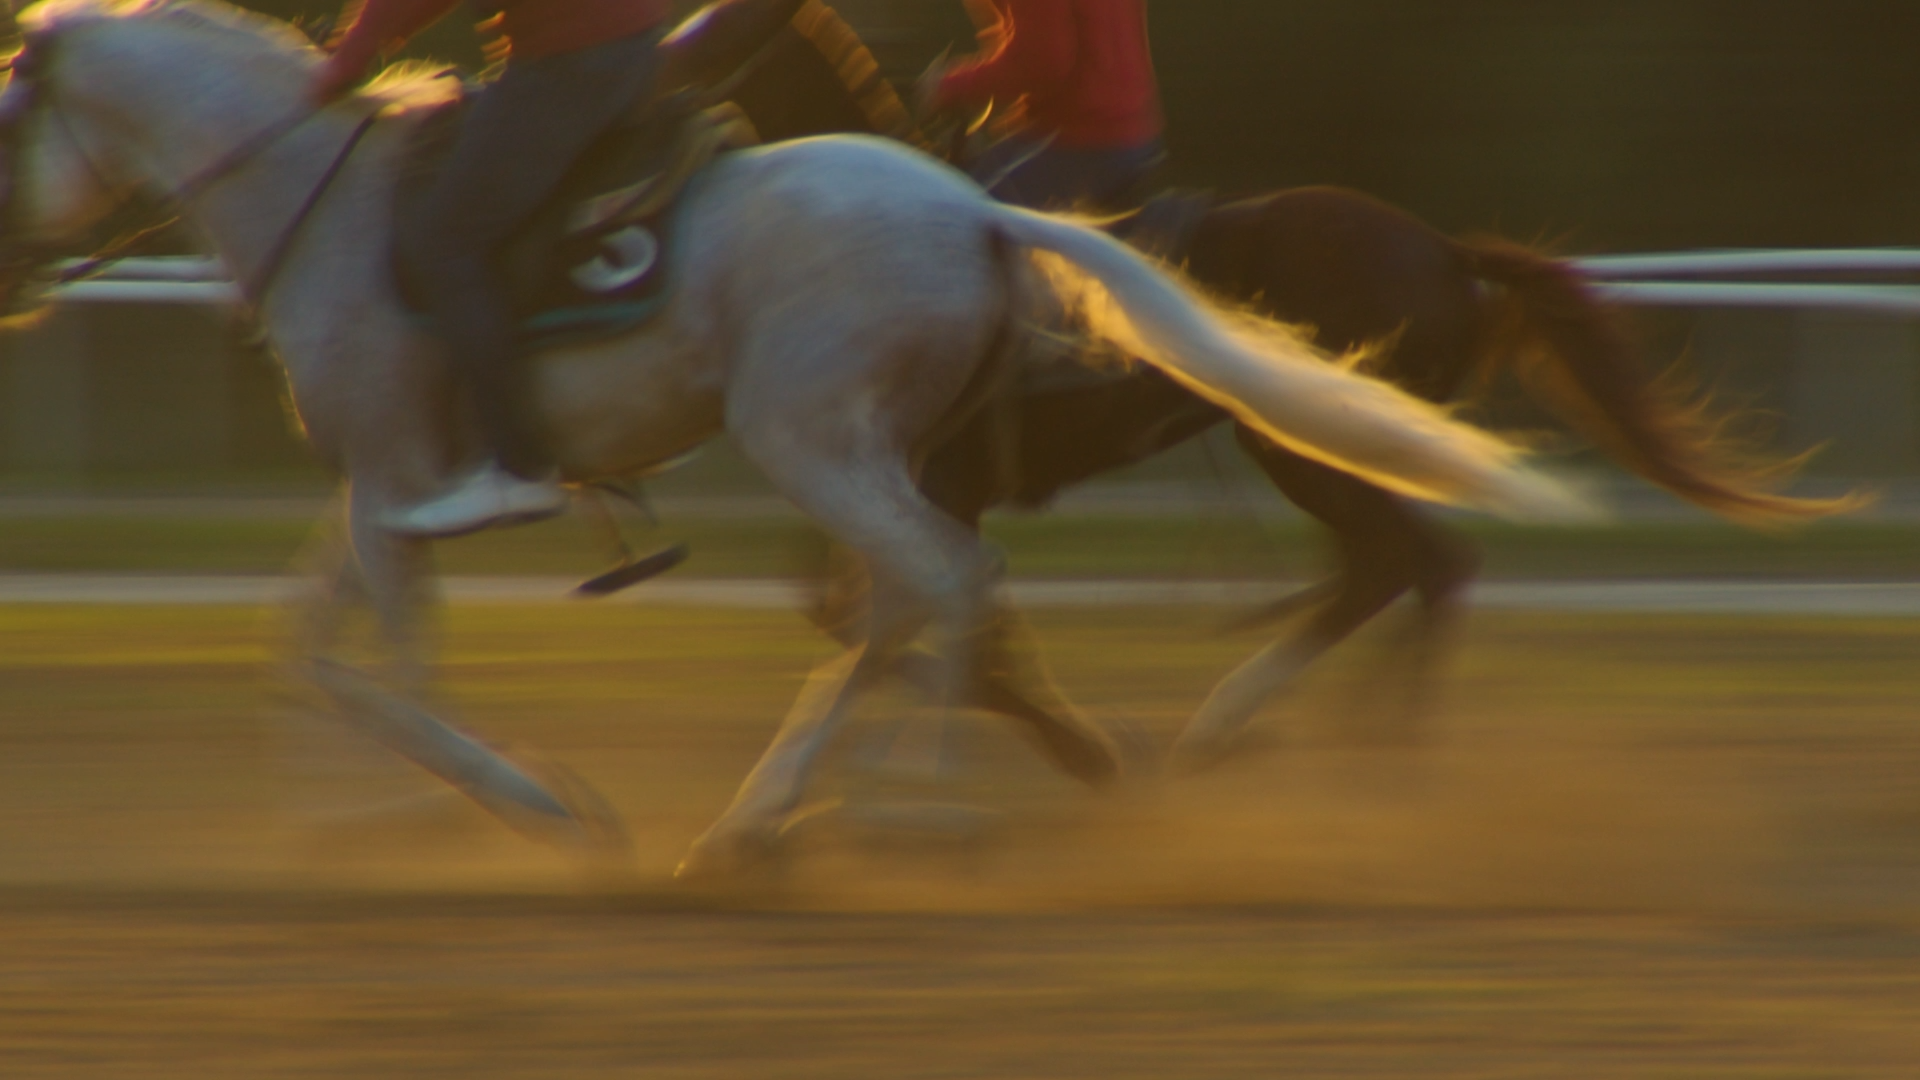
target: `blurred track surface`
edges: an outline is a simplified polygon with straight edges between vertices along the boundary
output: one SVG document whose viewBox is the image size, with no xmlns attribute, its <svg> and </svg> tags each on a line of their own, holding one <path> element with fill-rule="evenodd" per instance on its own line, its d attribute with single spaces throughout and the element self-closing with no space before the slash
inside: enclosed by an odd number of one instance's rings
<svg viewBox="0 0 1920 1080">
<path fill-rule="evenodd" d="M 874 776 L 861 767 L 872 727 L 851 731 L 817 790 L 859 802 L 908 793 L 984 804 L 1005 813 L 1003 828 L 965 843 L 828 824 L 803 836 L 785 864 L 727 889 L 687 889 L 669 878 L 675 858 L 725 803 L 824 644 L 789 611 L 670 605 L 461 604 L 449 610 L 445 703 L 472 725 L 574 767 L 610 796 L 634 829 L 634 864 L 594 868 L 533 846 L 324 724 L 271 676 L 278 629 L 251 605 L 0 604 L 0 1075 L 12 1078 L 757 1077 L 1912 1077 L 1920 1039 L 1920 620 L 1477 611 L 1422 743 L 1377 746 L 1392 688 L 1363 641 L 1270 712 L 1262 751 L 1204 777 L 1142 781 L 1096 798 L 1053 776 L 1003 727 L 964 721 L 953 731 L 958 770 L 939 780 Z M 1045 608 L 1034 619 L 1068 691 L 1161 744 L 1249 641 L 1216 636 L 1219 607 Z M 887 696 L 865 719 L 917 714 L 911 699 Z"/>
<path fill-rule="evenodd" d="M 1920 616 L 1920 582 L 1829 582 L 1626 580 L 1597 582 L 1503 581 L 1477 583 L 1471 602 L 1492 609 L 1693 614 L 1737 613 L 1791 615 Z M 0 574 L 0 604 L 219 605 L 281 603 L 297 595 L 302 580 L 282 576 L 127 574 Z M 1253 597 L 1287 588 L 1273 583 L 1218 580 L 1020 580 L 1008 586 L 1013 602 L 1023 607 L 1122 607 L 1248 604 Z M 667 578 L 597 601 L 643 605 L 789 610 L 803 599 L 802 588 L 788 581 Z M 484 604 L 581 603 L 568 595 L 578 579 L 551 577 L 450 577 L 442 583 L 450 602 Z"/>
</svg>

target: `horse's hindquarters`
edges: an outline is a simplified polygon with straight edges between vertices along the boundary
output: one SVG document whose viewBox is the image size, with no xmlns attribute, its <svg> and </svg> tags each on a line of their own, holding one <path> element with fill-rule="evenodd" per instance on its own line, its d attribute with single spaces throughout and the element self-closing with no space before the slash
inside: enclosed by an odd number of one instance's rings
<svg viewBox="0 0 1920 1080">
<path fill-rule="evenodd" d="M 931 159 L 879 140 L 814 140 L 737 155 L 716 167 L 696 192 L 683 222 L 681 324 L 705 342 L 724 368 L 727 426 L 855 427 L 903 451 L 916 446 L 960 401 L 1005 317 L 1007 285 L 977 189 Z"/>
<path fill-rule="evenodd" d="M 875 582 L 862 647 L 817 674 L 723 818 L 697 844 L 682 870 L 691 874 L 726 868 L 760 849 L 797 805 L 813 763 L 857 699 L 931 621 L 945 649 L 935 683 L 944 702 L 958 699 L 971 647 L 991 614 L 990 590 L 999 566 L 974 533 L 933 508 L 915 487 L 911 458 L 975 402 L 996 339 L 1007 325 L 1009 279 L 979 193 L 938 166 L 890 145 L 858 143 L 806 143 L 745 156 L 708 182 L 687 220 L 687 325 L 702 327 L 724 361 L 727 428 L 780 490 L 835 538 L 862 555 Z"/>
</svg>

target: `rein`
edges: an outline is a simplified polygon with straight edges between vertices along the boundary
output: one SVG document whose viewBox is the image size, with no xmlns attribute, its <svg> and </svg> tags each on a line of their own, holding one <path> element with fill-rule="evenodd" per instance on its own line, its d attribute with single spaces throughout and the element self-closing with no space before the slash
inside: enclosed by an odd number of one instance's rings
<svg viewBox="0 0 1920 1080">
<path fill-rule="evenodd" d="M 263 302 L 304 226 L 357 147 L 372 128 L 379 113 L 365 113 L 289 221 L 250 280 L 242 284 L 242 295 L 256 306 Z M 188 204 L 320 115 L 323 110 L 303 104 L 241 142 L 167 194 L 174 204 Z M 93 277 L 126 256 L 127 252 L 182 220 L 177 213 L 112 241 L 94 253 L 56 273 L 50 283 L 56 287 Z M 41 80 L 46 61 L 37 54 L 45 50 L 44 44 L 28 64 L 23 53 L 8 63 L 17 78 L 25 78 L 32 93 L 25 110 L 46 106 L 51 87 Z M 103 176 L 84 144 L 69 127 L 63 114 L 56 114 L 72 147 L 96 178 Z M 8 173 L 18 169 L 18 154 L 9 146 Z M 5 199 L 11 204 L 17 187 L 10 175 Z"/>
<path fill-rule="evenodd" d="M 242 284 L 242 295 L 256 306 L 263 302 L 305 224 L 378 117 L 371 112 L 363 116 L 274 243 L 250 280 Z M 252 161 L 319 114 L 319 110 L 304 107 L 260 131 L 169 193 L 171 202 L 187 204 Z M 180 221 L 180 215 L 176 214 L 113 241 L 99 251 L 57 273 L 51 283 L 57 287 L 94 276 L 125 257 L 128 251 Z"/>
<path fill-rule="evenodd" d="M 354 151 L 372 128 L 378 116 L 377 112 L 369 112 L 362 117 L 276 241 L 249 282 L 243 284 L 242 295 L 249 298 L 256 307 L 264 301 L 309 217 L 332 186 Z"/>
<path fill-rule="evenodd" d="M 292 132 L 312 115 L 312 110 L 303 109 L 269 126 L 190 178 L 169 196 L 176 204 L 189 202 Z M 92 276 L 113 262 L 127 249 L 177 223 L 181 217 L 174 215 L 109 243 L 106 247 L 55 276 L 53 284 L 66 284 Z M 102 174 L 62 116 L 61 126 L 90 170 L 98 177 Z"/>
</svg>

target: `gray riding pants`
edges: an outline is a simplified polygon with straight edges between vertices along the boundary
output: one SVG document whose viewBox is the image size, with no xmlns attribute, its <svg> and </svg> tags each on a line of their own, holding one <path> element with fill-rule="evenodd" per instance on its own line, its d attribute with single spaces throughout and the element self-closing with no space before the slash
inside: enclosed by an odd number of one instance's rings
<svg viewBox="0 0 1920 1080">
<path fill-rule="evenodd" d="M 968 170 L 997 199 L 1010 204 L 1046 210 L 1081 210 L 1101 213 L 1129 209 L 1143 196 L 1145 183 L 1166 157 L 1158 138 L 1137 146 L 1106 148 L 1072 148 L 1051 146 L 1024 136 L 1012 136 L 988 149 Z"/>
<path fill-rule="evenodd" d="M 424 294 L 434 328 L 446 345 L 450 361 L 474 395 L 480 430 L 502 467 L 525 477 L 539 476 L 553 467 L 548 441 L 532 414 L 529 381 L 516 340 L 516 320 L 507 290 L 492 264 L 496 251 L 553 193 L 581 153 L 651 90 L 658 68 L 658 32 L 648 32 L 561 54 L 509 62 L 500 78 L 480 91 L 465 119 L 420 218 L 402 231 L 403 250 Z"/>
</svg>

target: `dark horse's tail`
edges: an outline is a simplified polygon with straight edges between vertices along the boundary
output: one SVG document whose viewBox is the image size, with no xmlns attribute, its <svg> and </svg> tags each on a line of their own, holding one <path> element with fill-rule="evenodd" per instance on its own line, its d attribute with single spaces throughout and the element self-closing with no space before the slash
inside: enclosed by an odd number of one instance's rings
<svg viewBox="0 0 1920 1080">
<path fill-rule="evenodd" d="M 1793 498 L 1776 493 L 1793 476 L 1805 456 L 1784 459 L 1760 453 L 1726 430 L 1731 417 L 1672 375 L 1647 372 L 1617 315 L 1600 301 L 1582 275 L 1568 264 L 1506 240 L 1477 238 L 1452 242 L 1478 278 L 1501 287 L 1489 302 L 1493 305 L 1488 356 L 1494 364 L 1506 364 L 1558 415 L 1637 475 L 1709 510 L 1751 523 L 1803 520 L 1856 509 L 1869 500 L 1858 494 L 1829 499 Z"/>
</svg>

